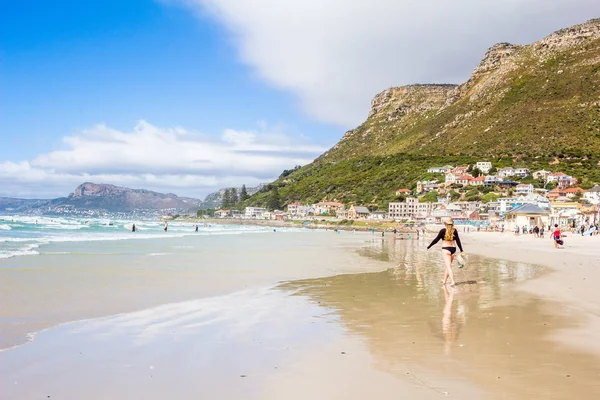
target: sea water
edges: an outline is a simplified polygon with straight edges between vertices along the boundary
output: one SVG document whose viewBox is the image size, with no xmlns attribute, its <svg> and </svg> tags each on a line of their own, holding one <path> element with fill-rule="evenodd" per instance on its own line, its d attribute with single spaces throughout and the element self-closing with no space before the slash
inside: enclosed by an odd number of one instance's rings
<svg viewBox="0 0 600 400">
<path fill-rule="evenodd" d="M 198 232 L 195 232 L 196 223 L 185 222 L 173 222 L 169 223 L 167 232 L 164 231 L 164 221 L 137 221 L 98 219 L 85 219 L 60 217 L 36 216 L 0 215 L 0 258 L 7 258 L 41 254 L 40 246 L 51 243 L 70 242 L 103 241 L 153 239 L 163 237 L 180 237 L 188 235 L 220 235 L 250 233 L 271 232 L 272 228 L 257 226 L 198 224 Z M 136 225 L 136 233 L 132 232 L 132 223 Z"/>
</svg>

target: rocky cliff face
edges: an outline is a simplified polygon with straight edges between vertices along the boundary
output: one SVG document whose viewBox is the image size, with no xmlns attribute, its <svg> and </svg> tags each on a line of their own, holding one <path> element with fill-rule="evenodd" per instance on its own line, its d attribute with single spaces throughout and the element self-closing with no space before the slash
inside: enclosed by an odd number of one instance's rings
<svg viewBox="0 0 600 400">
<path fill-rule="evenodd" d="M 558 31 L 535 43 L 528 45 L 500 43 L 490 47 L 468 81 L 460 85 L 413 85 L 389 88 L 374 97 L 368 118 L 361 126 L 345 133 L 340 142 L 317 160 L 339 160 L 350 156 L 394 154 L 400 152 L 416 152 L 428 154 L 459 153 L 464 154 L 509 152 L 530 151 L 548 152 L 553 151 L 571 152 L 584 148 L 600 152 L 600 112 L 597 107 L 600 91 L 600 18 Z M 544 141 L 536 140 L 545 132 Z"/>
</svg>

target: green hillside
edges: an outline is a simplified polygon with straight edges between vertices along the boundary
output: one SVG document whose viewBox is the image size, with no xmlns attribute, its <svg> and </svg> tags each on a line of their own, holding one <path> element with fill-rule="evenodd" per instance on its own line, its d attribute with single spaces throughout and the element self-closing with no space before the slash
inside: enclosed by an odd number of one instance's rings
<svg viewBox="0 0 600 400">
<path fill-rule="evenodd" d="M 393 199 L 395 189 L 414 186 L 416 180 L 427 177 L 426 171 L 429 166 L 449 164 L 455 165 L 487 160 L 494 162 L 496 166 L 520 166 L 571 173 L 587 185 L 600 181 L 600 169 L 597 164 L 600 159 L 600 18 L 556 32 L 538 42 L 524 46 L 502 43 L 491 47 L 468 81 L 460 85 L 415 85 L 390 88 L 374 97 L 369 117 L 362 125 L 346 133 L 339 143 L 312 163 L 268 185 L 250 199 L 248 204 L 264 204 L 271 190 L 277 188 L 282 201 L 316 201 L 325 198 L 356 204 L 377 204 L 384 206 Z"/>
</svg>

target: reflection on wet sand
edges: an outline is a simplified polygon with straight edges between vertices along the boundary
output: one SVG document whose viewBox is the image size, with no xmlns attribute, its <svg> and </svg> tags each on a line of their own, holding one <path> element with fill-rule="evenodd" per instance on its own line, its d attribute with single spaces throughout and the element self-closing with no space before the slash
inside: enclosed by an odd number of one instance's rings
<svg viewBox="0 0 600 400">
<path fill-rule="evenodd" d="M 331 310 L 331 317 L 341 323 L 351 335 L 364 339 L 377 361 L 377 367 L 401 375 L 410 374 L 416 367 L 477 384 L 488 398 L 600 398 L 600 360 L 596 355 L 579 353 L 557 345 L 548 338 L 557 329 L 573 326 L 577 321 L 544 312 L 549 304 L 543 300 L 517 291 L 512 283 L 529 279 L 544 273 L 543 267 L 488 259 L 472 256 L 467 267 L 456 271 L 456 280 L 465 283 L 452 288 L 442 288 L 439 281 L 443 271 L 439 252 L 426 252 L 419 242 L 374 241 L 359 251 L 362 255 L 374 259 L 393 262 L 396 267 L 382 272 L 345 275 L 291 282 L 281 285 L 280 289 L 292 291 Z M 432 388 L 444 392 L 443 387 Z"/>
</svg>

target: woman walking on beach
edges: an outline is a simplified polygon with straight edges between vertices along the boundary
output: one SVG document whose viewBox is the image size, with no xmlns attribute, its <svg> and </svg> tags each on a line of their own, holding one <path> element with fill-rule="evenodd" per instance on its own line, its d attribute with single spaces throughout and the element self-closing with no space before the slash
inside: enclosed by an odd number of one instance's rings
<svg viewBox="0 0 600 400">
<path fill-rule="evenodd" d="M 450 278 L 451 287 L 455 285 L 454 275 L 452 269 L 452 264 L 456 251 L 457 245 L 462 255 L 463 251 L 462 245 L 457 231 L 454 227 L 453 219 L 448 217 L 444 219 L 445 228 L 442 228 L 437 235 L 427 248 L 428 249 L 435 245 L 438 241 L 442 240 L 442 255 L 446 268 L 445 275 L 442 282 L 444 286 L 449 278 Z"/>
</svg>

